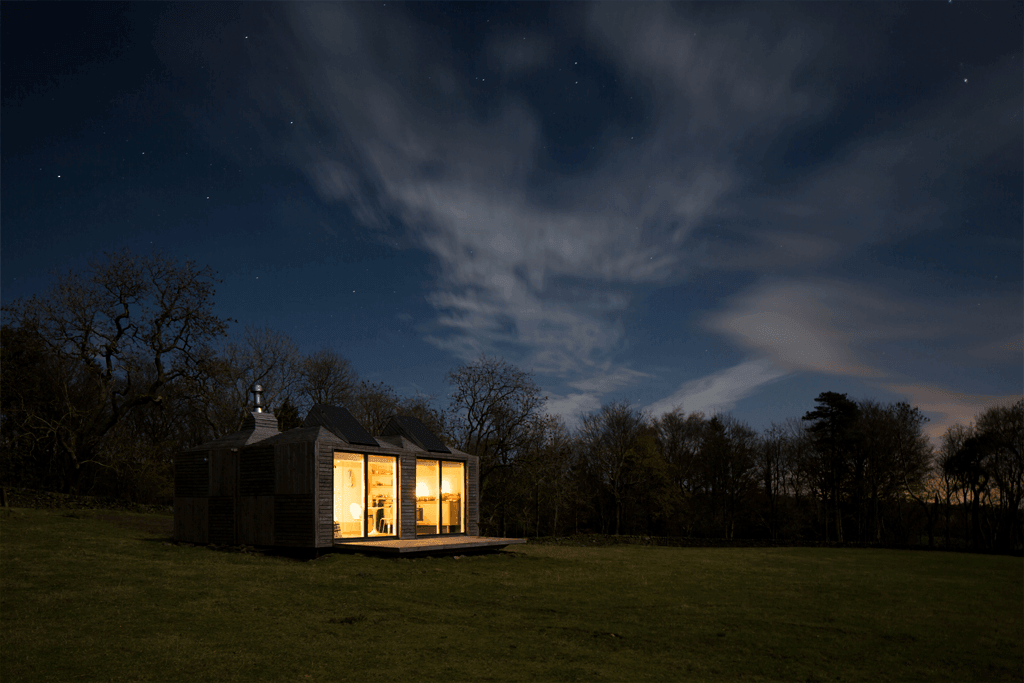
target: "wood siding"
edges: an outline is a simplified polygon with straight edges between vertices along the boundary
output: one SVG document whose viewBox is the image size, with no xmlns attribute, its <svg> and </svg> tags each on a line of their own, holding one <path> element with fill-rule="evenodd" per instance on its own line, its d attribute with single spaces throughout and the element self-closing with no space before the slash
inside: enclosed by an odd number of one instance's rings
<svg viewBox="0 0 1024 683">
<path fill-rule="evenodd" d="M 210 485 L 210 471 L 207 459 L 208 452 L 187 452 L 177 454 L 174 461 L 175 497 L 187 498 L 208 496 Z"/>
<path fill-rule="evenodd" d="M 208 498 L 208 517 L 209 523 L 208 542 L 213 544 L 230 545 L 236 545 L 235 520 L 235 500 L 233 496 L 217 496 Z"/>
<path fill-rule="evenodd" d="M 237 451 L 233 452 L 229 449 L 217 449 L 209 452 L 210 469 L 209 496 L 234 496 L 237 492 L 238 464 L 239 455 Z"/>
<path fill-rule="evenodd" d="M 466 507 L 467 511 L 466 530 L 467 534 L 474 536 L 479 535 L 479 457 L 470 455 L 467 464 L 467 496 Z"/>
<path fill-rule="evenodd" d="M 312 495 L 315 490 L 315 471 L 313 454 L 315 443 L 299 443 L 283 444 L 275 447 L 275 459 L 274 463 L 275 475 L 274 494 L 301 494 Z"/>
<path fill-rule="evenodd" d="M 275 450 L 273 445 L 267 446 L 255 446 L 247 448 L 245 453 L 240 457 L 239 466 L 239 496 L 260 496 L 273 495 L 275 486 Z"/>
<path fill-rule="evenodd" d="M 254 546 L 269 546 L 274 544 L 274 496 L 239 496 L 238 543 Z"/>
<path fill-rule="evenodd" d="M 416 538 L 416 453 L 400 455 L 400 504 L 401 508 L 399 538 Z"/>
<path fill-rule="evenodd" d="M 313 445 L 317 455 L 316 466 L 317 470 L 316 491 L 316 547 L 331 547 L 334 542 L 333 523 L 334 519 L 333 502 L 333 485 L 334 481 L 333 470 L 333 456 L 334 448 L 328 445 L 322 445 L 318 442 Z"/>
<path fill-rule="evenodd" d="M 274 497 L 274 545 L 283 546 L 314 547 L 315 543 L 315 519 L 314 508 L 315 500 L 313 494 L 279 494 Z"/>
<path fill-rule="evenodd" d="M 199 544 L 208 544 L 208 497 L 174 497 L 174 539 L 180 542 Z"/>
</svg>

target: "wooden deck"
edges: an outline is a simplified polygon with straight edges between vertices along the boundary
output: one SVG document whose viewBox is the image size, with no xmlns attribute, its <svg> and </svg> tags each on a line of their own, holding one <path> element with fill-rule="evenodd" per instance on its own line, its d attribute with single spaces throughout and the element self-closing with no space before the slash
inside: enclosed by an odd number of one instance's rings
<svg viewBox="0 0 1024 683">
<path fill-rule="evenodd" d="M 335 549 L 353 552 L 366 552 L 397 555 L 437 553 L 454 553 L 461 551 L 466 553 L 486 551 L 497 551 L 509 545 L 526 543 L 526 539 L 470 536 L 451 536 L 408 539 L 370 540 L 347 542 L 338 542 L 334 544 Z"/>
</svg>

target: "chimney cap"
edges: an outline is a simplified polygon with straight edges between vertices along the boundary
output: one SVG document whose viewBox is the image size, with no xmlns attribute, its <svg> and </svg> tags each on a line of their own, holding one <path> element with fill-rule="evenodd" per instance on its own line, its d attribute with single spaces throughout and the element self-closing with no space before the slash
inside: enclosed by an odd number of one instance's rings
<svg viewBox="0 0 1024 683">
<path fill-rule="evenodd" d="M 263 412 L 262 396 L 263 388 L 259 383 L 251 385 L 250 391 L 254 396 L 254 412 L 259 413 Z"/>
</svg>

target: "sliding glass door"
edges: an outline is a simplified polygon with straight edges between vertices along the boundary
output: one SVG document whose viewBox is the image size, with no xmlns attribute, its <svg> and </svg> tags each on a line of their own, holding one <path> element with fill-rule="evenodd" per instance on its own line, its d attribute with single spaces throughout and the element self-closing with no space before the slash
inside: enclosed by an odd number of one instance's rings
<svg viewBox="0 0 1024 683">
<path fill-rule="evenodd" d="M 465 531 L 464 463 L 444 461 L 418 459 L 416 468 L 417 482 L 416 486 L 417 506 L 417 535 L 430 535 L 456 533 L 461 533 Z"/>
<path fill-rule="evenodd" d="M 397 535 L 398 485 L 397 457 L 346 453 L 334 453 L 334 538 L 356 538 Z"/>
</svg>

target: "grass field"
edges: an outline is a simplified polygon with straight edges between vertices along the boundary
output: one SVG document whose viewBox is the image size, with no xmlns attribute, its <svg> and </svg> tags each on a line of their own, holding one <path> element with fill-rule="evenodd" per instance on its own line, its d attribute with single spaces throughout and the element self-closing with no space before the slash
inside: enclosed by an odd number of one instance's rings
<svg viewBox="0 0 1024 683">
<path fill-rule="evenodd" d="M 708 680 L 864 681 L 1021 680 L 1024 642 L 1024 562 L 1019 558 L 935 552 L 786 548 L 691 549 L 626 546 L 587 548 L 524 545 L 498 554 L 453 558 L 388 559 L 334 553 L 312 562 L 167 544 L 166 517 L 120 513 L 18 510 L 0 514 L 0 677 L 4 681 L 201 681 L 266 680 L 379 682 L 433 680 L 475 681 Z"/>
</svg>

